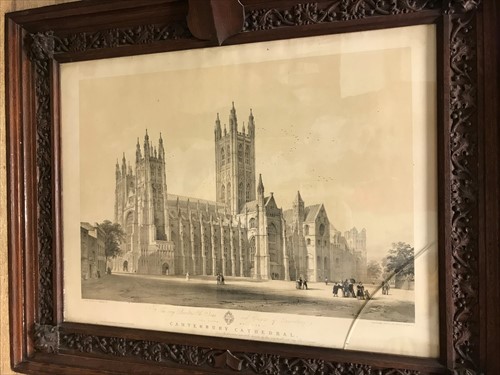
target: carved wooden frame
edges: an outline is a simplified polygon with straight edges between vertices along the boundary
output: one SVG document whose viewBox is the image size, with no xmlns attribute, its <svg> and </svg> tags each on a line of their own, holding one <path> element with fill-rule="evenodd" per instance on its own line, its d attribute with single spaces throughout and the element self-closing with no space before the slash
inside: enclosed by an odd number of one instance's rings
<svg viewBox="0 0 500 375">
<path fill-rule="evenodd" d="M 308 374 L 477 374 L 498 370 L 499 361 L 493 350 L 498 344 L 500 310 L 493 301 L 500 301 L 499 288 L 486 296 L 486 286 L 499 280 L 498 253 L 498 144 L 498 76 L 496 68 L 499 46 L 494 37 L 497 31 L 498 9 L 492 0 L 320 0 L 315 4 L 296 0 L 205 0 L 102 0 L 74 3 L 7 14 L 6 21 L 8 189 L 11 350 L 12 367 L 17 371 L 36 374 L 118 374 L 203 373 Z M 65 323 L 62 316 L 62 262 L 60 196 L 59 101 L 58 76 L 59 63 L 65 62 L 296 37 L 420 24 L 437 24 L 438 36 L 439 252 L 440 288 L 440 359 L 428 359 L 266 343 L 129 329 Z"/>
</svg>

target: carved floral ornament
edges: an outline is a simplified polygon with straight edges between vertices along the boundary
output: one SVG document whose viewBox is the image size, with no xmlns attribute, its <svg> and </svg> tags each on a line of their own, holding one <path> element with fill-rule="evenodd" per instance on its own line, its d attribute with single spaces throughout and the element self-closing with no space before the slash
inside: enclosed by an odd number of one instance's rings
<svg viewBox="0 0 500 375">
<path fill-rule="evenodd" d="M 135 358 L 149 361 L 201 367 L 224 368 L 240 372 L 260 374 L 345 374 L 368 375 L 398 374 L 403 375 L 420 374 L 416 371 L 393 369 L 377 369 L 367 365 L 311 359 L 294 358 L 260 353 L 239 353 L 226 350 L 186 345 L 176 345 L 150 341 L 86 335 L 60 331 L 59 327 L 51 325 L 54 305 L 52 262 L 52 197 L 50 193 L 51 180 L 50 133 L 50 81 L 48 61 L 58 54 L 151 43 L 192 37 L 185 23 L 149 25 L 93 32 L 77 33 L 62 36 L 50 31 L 27 35 L 26 45 L 36 70 L 35 81 L 37 101 L 36 111 L 38 162 L 38 195 L 39 219 L 38 224 L 39 252 L 39 324 L 34 327 L 35 350 L 45 353 L 73 352 Z M 449 111 L 451 119 L 450 146 L 451 180 L 450 203 L 453 213 L 451 218 L 453 279 L 452 294 L 454 317 L 452 326 L 456 374 L 475 374 L 478 359 L 477 314 L 472 313 L 478 304 L 478 280 L 467 275 L 477 273 L 477 215 L 475 211 L 477 191 L 477 170 L 473 167 L 477 160 L 477 131 L 473 125 L 477 99 L 474 34 L 476 26 L 473 18 L 463 13 L 477 10 L 481 0 L 337 0 L 318 3 L 301 3 L 285 9 L 253 9 L 246 12 L 243 32 L 361 19 L 371 17 L 410 13 L 440 8 L 444 14 L 450 14 L 453 18 L 450 40 L 450 66 L 451 70 Z"/>
<path fill-rule="evenodd" d="M 418 12 L 427 9 L 441 8 L 444 14 L 460 13 L 476 10 L 479 6 L 482 0 L 337 0 L 323 3 L 313 2 L 301 3 L 285 9 L 258 9 L 247 11 L 242 31 L 246 32 L 290 26 L 298 26 L 361 19 L 373 16 L 383 16 Z M 43 58 L 39 53 L 45 53 L 47 57 L 52 57 L 52 53 L 81 52 L 92 49 L 109 48 L 114 48 L 126 45 L 147 44 L 172 39 L 192 38 L 187 23 L 180 22 L 166 24 L 143 25 L 133 28 L 104 30 L 93 33 L 74 33 L 59 37 L 52 32 L 32 34 L 28 35 L 29 42 L 32 46 L 32 53 L 39 59 Z"/>
<path fill-rule="evenodd" d="M 443 1 L 435 0 L 337 0 L 337 1 L 301 3 L 288 8 L 258 9 L 247 12 L 245 18 L 244 31 L 254 31 L 272 29 L 289 26 L 297 26 L 344 21 L 355 20 L 375 16 L 383 16 L 412 13 L 429 9 L 441 8 L 444 14 L 476 10 L 482 0 L 447 0 Z"/>
</svg>

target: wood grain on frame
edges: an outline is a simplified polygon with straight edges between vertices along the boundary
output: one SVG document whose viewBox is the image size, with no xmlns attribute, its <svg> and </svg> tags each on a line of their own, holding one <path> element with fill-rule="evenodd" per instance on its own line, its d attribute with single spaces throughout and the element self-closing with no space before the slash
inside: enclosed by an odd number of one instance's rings
<svg viewBox="0 0 500 375">
<path fill-rule="evenodd" d="M 243 0 L 244 19 L 239 21 L 233 9 L 224 17 L 212 15 L 213 22 L 191 19 L 202 30 L 201 21 L 213 26 L 217 32 L 202 40 L 195 37 L 188 26 L 188 13 L 198 2 L 158 0 L 130 1 L 84 2 L 15 13 L 7 15 L 7 102 L 8 189 L 12 363 L 17 370 L 29 373 L 73 374 L 106 373 L 164 373 L 167 367 L 171 373 L 245 373 L 356 374 L 479 373 L 498 368 L 498 361 L 487 348 L 499 335 L 492 301 L 484 295 L 486 287 L 498 284 L 498 269 L 486 261 L 490 254 L 493 261 L 498 261 L 498 237 L 480 229 L 495 229 L 494 221 L 498 222 L 498 206 L 489 206 L 488 202 L 498 202 L 498 170 L 486 162 L 492 160 L 498 164 L 498 131 L 494 125 L 499 113 L 487 101 L 498 102 L 498 77 L 490 64 L 498 61 L 483 48 L 493 44 L 493 36 L 483 30 L 495 31 L 497 19 L 482 12 L 479 0 L 397 0 L 393 1 L 343 0 L 303 3 L 292 1 Z M 410 25 L 423 23 L 438 24 L 438 82 L 439 206 L 441 314 L 440 334 L 443 351 L 439 360 L 333 350 L 223 339 L 66 323 L 61 322 L 61 273 L 59 164 L 58 79 L 54 76 L 58 63 L 232 44 Z M 496 14 L 498 10 L 485 0 L 485 7 Z M 234 34 L 235 24 L 242 21 L 241 31 Z"/>
</svg>

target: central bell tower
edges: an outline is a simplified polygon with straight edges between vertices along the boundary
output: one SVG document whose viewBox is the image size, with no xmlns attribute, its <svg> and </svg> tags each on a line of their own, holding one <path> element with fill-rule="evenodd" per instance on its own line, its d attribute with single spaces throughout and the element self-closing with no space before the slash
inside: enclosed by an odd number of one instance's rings
<svg viewBox="0 0 500 375">
<path fill-rule="evenodd" d="M 238 129 L 238 123 L 235 106 L 233 101 L 229 116 L 229 131 L 225 123 L 222 131 L 219 114 L 217 114 L 214 131 L 215 139 L 216 188 L 216 202 L 226 205 L 229 214 L 238 214 L 246 203 L 256 200 L 255 175 L 255 127 L 254 118 L 251 108 L 248 120 L 248 130 L 243 123 L 241 133 Z"/>
</svg>

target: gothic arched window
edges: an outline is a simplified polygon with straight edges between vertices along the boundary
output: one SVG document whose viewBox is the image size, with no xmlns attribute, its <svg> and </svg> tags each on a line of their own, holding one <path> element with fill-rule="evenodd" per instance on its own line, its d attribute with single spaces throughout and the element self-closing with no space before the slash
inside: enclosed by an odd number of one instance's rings
<svg viewBox="0 0 500 375">
<path fill-rule="evenodd" d="M 227 203 L 229 207 L 231 204 L 231 185 L 229 182 L 227 185 Z"/>
<path fill-rule="evenodd" d="M 256 222 L 255 218 L 251 218 L 249 221 L 249 227 L 251 228 L 255 228 L 256 226 Z"/>
<path fill-rule="evenodd" d="M 221 166 L 222 165 L 224 165 L 225 159 L 225 155 L 224 148 L 221 148 L 220 153 Z"/>
<path fill-rule="evenodd" d="M 238 196 L 239 204 L 240 206 L 243 202 L 244 193 L 243 188 L 244 187 L 243 182 L 240 182 L 238 188 Z"/>
<path fill-rule="evenodd" d="M 250 183 L 247 183 L 246 188 L 246 200 L 247 202 L 250 201 Z"/>
<path fill-rule="evenodd" d="M 250 147 L 247 145 L 246 144 L 245 151 L 245 157 L 246 163 L 250 164 Z"/>
</svg>

